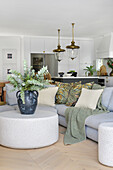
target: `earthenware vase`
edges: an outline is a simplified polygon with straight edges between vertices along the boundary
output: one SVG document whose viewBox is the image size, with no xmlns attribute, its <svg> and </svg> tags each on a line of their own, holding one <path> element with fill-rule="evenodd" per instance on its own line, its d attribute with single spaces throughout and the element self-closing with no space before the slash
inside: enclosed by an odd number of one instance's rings
<svg viewBox="0 0 113 170">
<path fill-rule="evenodd" d="M 33 114 L 35 111 L 37 105 L 37 101 L 38 93 L 37 91 L 30 91 L 28 90 L 24 92 L 25 96 L 25 104 L 23 104 L 23 102 L 21 98 L 20 91 L 17 92 L 16 95 L 19 108 L 19 109 L 21 113 L 21 114 L 30 115 L 28 114 Z"/>
</svg>

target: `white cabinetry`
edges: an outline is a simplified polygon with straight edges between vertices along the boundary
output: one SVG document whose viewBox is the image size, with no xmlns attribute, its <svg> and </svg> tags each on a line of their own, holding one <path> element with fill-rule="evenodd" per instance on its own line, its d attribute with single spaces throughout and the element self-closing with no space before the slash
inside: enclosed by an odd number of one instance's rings
<svg viewBox="0 0 113 170">
<path fill-rule="evenodd" d="M 94 41 L 92 40 L 81 40 L 80 43 L 80 57 L 79 62 L 80 64 L 79 65 L 80 75 L 85 75 L 85 71 L 84 70 L 86 67 L 87 66 L 93 65 L 94 63 L 95 58 L 94 57 Z"/>
<path fill-rule="evenodd" d="M 62 71 L 66 73 L 66 72 L 70 70 L 74 70 L 78 73 L 78 77 L 80 74 L 80 76 L 85 75 L 85 71 L 83 70 L 86 66 L 93 65 L 94 63 L 95 58 L 94 57 L 94 43 L 93 39 L 79 39 L 81 40 L 77 40 L 76 39 L 75 44 L 80 46 L 80 47 L 79 51 L 78 56 L 77 58 L 73 60 L 69 59 L 68 55 L 65 51 L 64 55 L 64 59 L 58 64 L 58 70 L 59 72 Z M 70 44 L 71 44 L 71 39 L 61 39 L 61 47 L 65 49 L 66 46 Z"/>
<path fill-rule="evenodd" d="M 105 35 L 102 37 L 95 40 L 95 44 L 96 50 L 95 48 L 96 52 L 96 57 L 99 58 L 113 58 L 113 33 L 109 33 L 111 34 Z"/>
<path fill-rule="evenodd" d="M 30 49 L 31 53 L 43 53 L 41 52 L 45 51 L 45 53 L 53 53 L 53 49 L 57 48 L 57 38 L 48 38 L 44 37 L 46 38 L 42 37 L 43 38 L 37 37 L 32 37 L 34 38 L 30 38 Z"/>
<path fill-rule="evenodd" d="M 105 83 L 106 87 L 113 87 L 113 77 L 106 77 Z"/>
<path fill-rule="evenodd" d="M 41 52 L 45 51 L 45 42 L 43 38 L 39 38 L 35 37 L 37 38 L 34 37 L 32 38 L 30 38 L 30 52 L 33 53 L 38 53 L 36 52 L 43 53 Z"/>
<path fill-rule="evenodd" d="M 71 70 L 70 69 L 70 65 L 71 65 L 70 61 L 71 63 L 70 59 L 69 59 L 67 54 L 66 51 L 62 53 L 63 59 L 62 61 L 58 62 L 58 72 L 64 72 L 66 75 L 67 71 Z M 66 50 L 66 45 L 70 44 L 71 40 L 67 39 L 62 39 L 61 37 L 60 45 L 61 43 L 61 48 Z M 73 70 L 75 69 L 74 67 Z"/>
<path fill-rule="evenodd" d="M 71 58 L 69 58 L 66 48 L 67 45 L 70 45 L 72 40 L 70 39 L 72 38 L 64 39 L 62 37 L 61 42 L 61 48 L 62 48 L 66 50 L 63 54 L 62 52 L 63 58 L 63 60 L 62 61 L 58 63 L 58 72 L 65 72 L 66 73 L 71 70 L 75 70 L 78 74 L 79 76 L 79 52 L 77 57 L 77 59 L 76 57 L 73 61 Z M 76 41 L 75 45 L 76 43 L 76 45 L 80 45 L 80 41 Z"/>
<path fill-rule="evenodd" d="M 45 51 L 44 49 L 45 53 L 53 53 L 53 51 L 56 47 L 57 48 L 58 43 L 57 40 L 58 42 L 57 38 L 45 38 Z"/>
<path fill-rule="evenodd" d="M 80 44 L 80 50 L 81 48 L 80 53 L 80 63 L 92 63 L 94 56 L 93 57 L 94 51 L 94 44 L 93 40 L 84 40 L 82 41 L 81 39 Z"/>
<path fill-rule="evenodd" d="M 63 59 L 62 61 L 58 63 L 58 72 L 62 72 L 62 71 L 66 73 L 70 70 L 74 70 L 78 73 L 78 77 L 80 75 L 85 75 L 84 71 L 83 69 L 87 66 L 93 64 L 94 58 L 94 42 L 92 39 L 88 39 L 82 38 L 76 40 L 76 37 L 75 40 L 75 44 L 80 46 L 79 53 L 77 58 L 73 60 L 70 59 L 67 53 L 67 52 L 62 53 L 63 55 Z M 53 49 L 57 48 L 58 42 L 58 41 L 57 37 L 28 37 L 30 38 L 25 38 L 24 44 L 25 52 L 25 56 L 27 60 L 28 58 L 27 62 L 28 62 L 30 66 L 31 60 L 31 56 L 30 58 L 31 53 L 43 53 L 44 50 L 45 52 L 45 54 L 51 54 L 53 53 Z M 70 44 L 71 44 L 71 38 L 65 38 L 61 37 L 60 44 L 61 44 L 61 48 L 66 49 L 66 46 Z"/>
<path fill-rule="evenodd" d="M 113 77 L 111 76 L 112 77 L 106 76 L 102 76 L 98 78 L 101 79 L 99 80 L 104 79 L 104 85 L 107 87 L 113 87 Z M 102 82 L 101 80 L 100 82 Z"/>
</svg>

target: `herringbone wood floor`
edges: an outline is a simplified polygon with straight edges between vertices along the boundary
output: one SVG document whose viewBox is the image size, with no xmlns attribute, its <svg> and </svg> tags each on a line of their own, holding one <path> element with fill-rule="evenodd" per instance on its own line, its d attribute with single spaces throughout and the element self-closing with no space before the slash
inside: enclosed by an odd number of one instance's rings
<svg viewBox="0 0 113 170">
<path fill-rule="evenodd" d="M 43 148 L 30 150 L 21 150 L 11 149 L 4 147 L 0 146 L 0 170 L 106 170 L 113 169 L 108 167 L 102 165 L 98 162 L 97 149 L 97 143 L 94 142 L 90 140 L 87 140 L 80 143 L 66 146 L 64 146 L 63 141 L 63 136 L 61 133 L 60 136 L 59 141 L 51 146 Z M 62 131 L 63 127 L 60 127 L 61 132 Z"/>
</svg>

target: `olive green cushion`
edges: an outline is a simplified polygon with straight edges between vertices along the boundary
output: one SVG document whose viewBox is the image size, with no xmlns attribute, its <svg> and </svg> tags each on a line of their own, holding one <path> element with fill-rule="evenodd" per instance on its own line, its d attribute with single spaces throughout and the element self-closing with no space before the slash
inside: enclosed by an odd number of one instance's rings
<svg viewBox="0 0 113 170">
<path fill-rule="evenodd" d="M 72 86 L 69 93 L 67 102 L 66 103 L 67 106 L 75 106 L 75 104 L 76 104 L 81 93 L 82 87 L 84 88 L 91 89 L 93 84 L 95 83 L 93 82 L 89 83 L 81 84 L 76 84 Z"/>
</svg>

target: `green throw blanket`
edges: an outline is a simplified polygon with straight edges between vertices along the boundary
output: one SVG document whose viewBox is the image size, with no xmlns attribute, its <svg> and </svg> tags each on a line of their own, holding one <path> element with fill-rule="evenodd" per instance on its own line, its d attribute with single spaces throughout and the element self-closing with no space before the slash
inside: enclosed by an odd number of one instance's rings
<svg viewBox="0 0 113 170">
<path fill-rule="evenodd" d="M 64 143 L 65 145 L 70 144 L 77 143 L 82 141 L 86 139 L 85 128 L 85 120 L 88 116 L 102 113 L 107 112 L 106 108 L 103 105 L 102 107 L 101 100 L 101 96 L 97 104 L 97 108 L 94 110 L 92 110 L 88 108 L 81 108 L 73 107 L 67 108 L 65 112 L 65 116 L 67 124 L 67 128 L 66 132 L 64 136 Z M 93 90 L 94 89 L 101 89 L 97 86 L 94 86 Z"/>
</svg>

